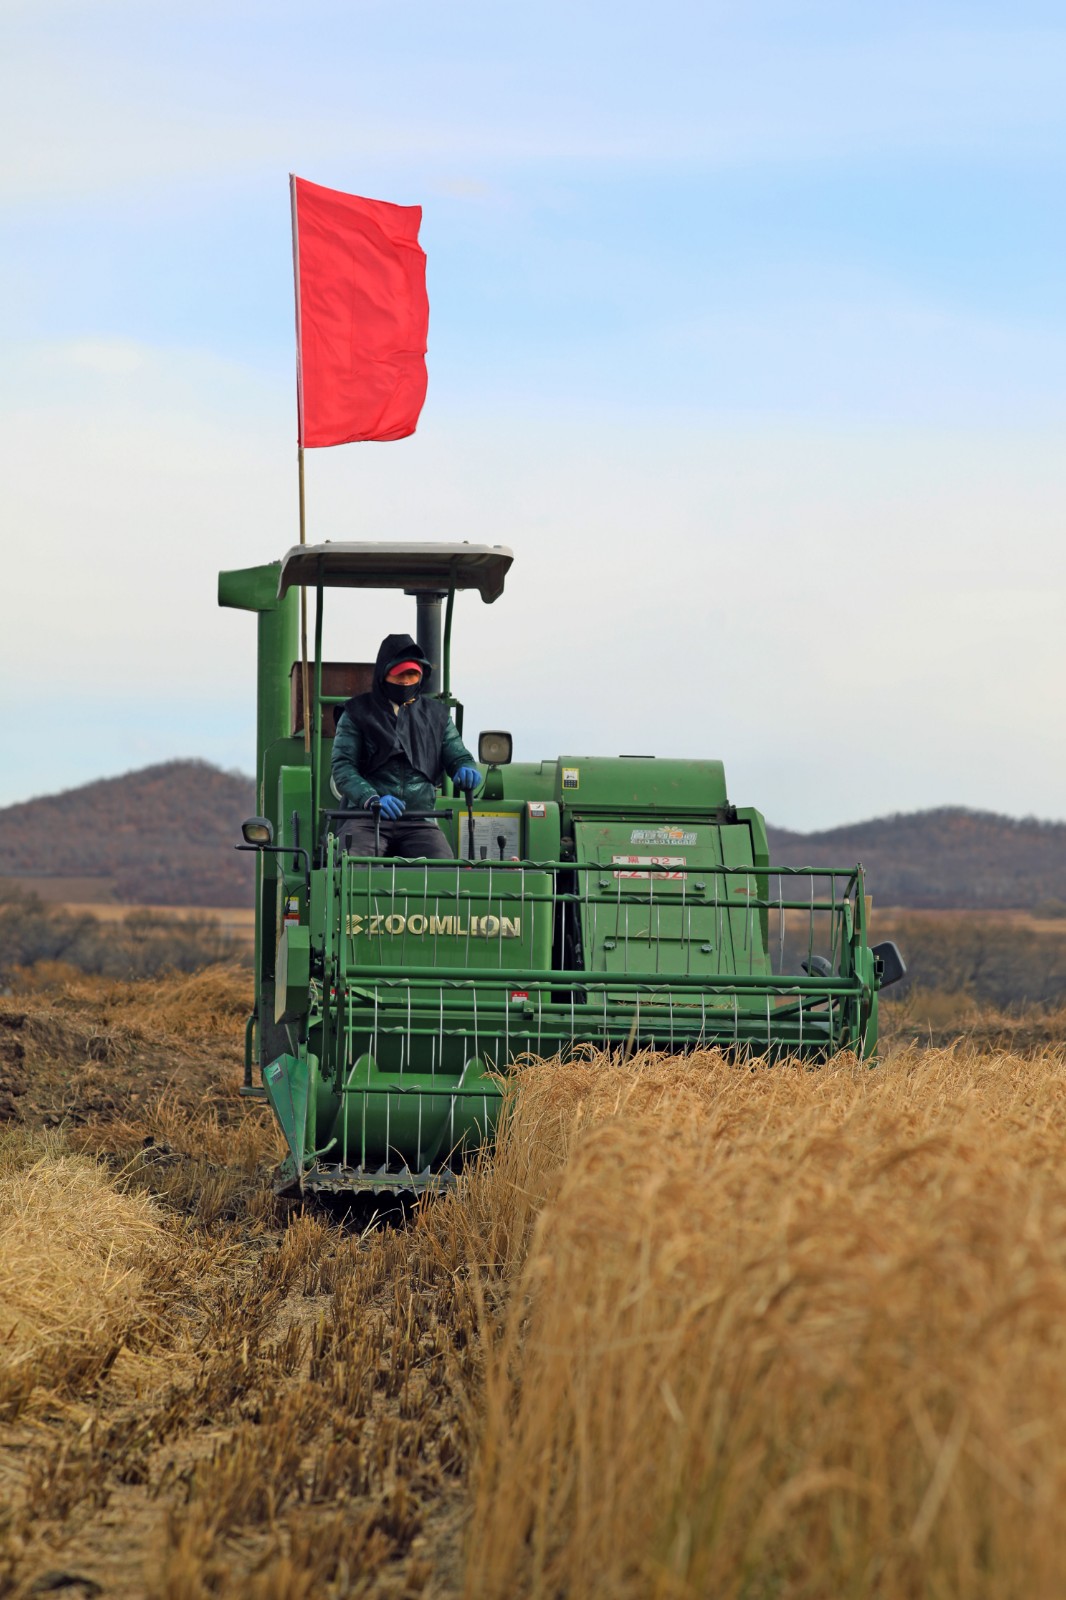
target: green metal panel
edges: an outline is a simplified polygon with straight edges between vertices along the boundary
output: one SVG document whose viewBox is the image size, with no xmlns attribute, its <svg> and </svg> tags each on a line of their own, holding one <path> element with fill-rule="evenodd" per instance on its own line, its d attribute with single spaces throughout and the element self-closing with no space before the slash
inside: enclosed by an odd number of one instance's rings
<svg viewBox="0 0 1066 1600">
<path fill-rule="evenodd" d="M 722 874 L 712 869 L 752 864 L 750 831 L 742 825 L 697 824 L 646 826 L 602 821 L 576 821 L 574 831 L 578 861 L 596 862 L 603 870 L 593 879 L 600 898 L 582 905 L 582 939 L 585 969 L 596 972 L 727 975 L 769 973 L 764 928 L 760 914 L 749 905 L 755 887 L 755 874 Z"/>
<path fill-rule="evenodd" d="M 499 769 L 502 781 L 503 795 L 507 798 L 516 798 L 528 802 L 555 802 L 557 783 L 556 775 L 557 764 L 554 760 L 536 763 L 516 762 Z"/>
<path fill-rule="evenodd" d="M 465 1148 L 483 1143 L 493 1132 L 501 1098 L 500 1085 L 487 1075 L 486 1062 L 475 1056 L 468 1056 L 460 1073 L 447 1074 L 382 1067 L 370 1052 L 363 1052 L 345 1073 L 339 1096 L 320 1104 L 319 1147 L 334 1162 L 351 1168 L 373 1170 L 387 1163 L 417 1171 L 453 1159 Z"/>
<path fill-rule="evenodd" d="M 275 823 L 275 841 L 280 845 L 293 847 L 293 853 L 277 855 L 275 861 L 277 876 L 277 915 L 275 936 L 279 937 L 286 917 L 307 921 L 308 910 L 306 899 L 306 858 L 296 853 L 297 847 L 303 847 L 313 858 L 315 841 L 310 769 L 306 766 L 282 765 L 278 768 L 276 812 L 271 814 Z"/>
<path fill-rule="evenodd" d="M 302 1171 L 309 1147 L 308 1134 L 308 1114 L 311 1101 L 310 1086 L 314 1064 L 305 1057 L 283 1054 L 267 1066 L 263 1075 L 264 1086 L 273 1109 L 288 1143 L 296 1171 Z M 309 1148 L 314 1148 L 313 1140 Z"/>
<path fill-rule="evenodd" d="M 298 649 L 298 596 L 294 590 L 279 601 L 277 594 L 280 561 L 249 568 L 218 573 L 218 605 L 257 613 L 257 733 L 256 774 L 259 812 L 270 816 L 275 790 L 267 773 L 268 752 L 274 743 L 290 732 L 289 673 Z M 255 957 L 257 1029 L 261 1064 L 273 1058 L 278 1042 L 273 1031 L 274 1004 L 273 991 L 275 938 L 272 927 L 277 878 L 275 856 L 262 854 L 256 879 Z"/>
<path fill-rule="evenodd" d="M 272 743 L 264 752 L 262 767 L 263 812 L 273 823 L 276 837 L 280 834 L 284 842 L 291 843 L 291 824 L 278 809 L 282 769 L 290 769 L 286 784 L 293 786 L 292 792 L 309 792 L 310 776 L 309 759 L 304 749 L 302 737 L 287 736 Z M 265 930 L 268 916 L 272 924 L 271 937 L 264 945 L 263 960 L 264 976 L 273 977 L 276 943 L 281 931 L 276 916 L 279 903 L 279 879 L 286 870 L 291 873 L 292 863 L 275 854 L 263 855 L 263 899 L 262 918 Z M 297 780 L 292 774 L 301 769 L 306 776 Z"/>
<path fill-rule="evenodd" d="M 580 812 L 599 810 L 626 812 L 634 806 L 641 810 L 705 813 L 723 809 L 728 805 L 723 764 L 713 760 L 680 760 L 646 757 L 587 757 L 569 756 L 537 763 L 515 763 L 500 769 L 504 797 L 529 801 L 552 801 Z"/>
<path fill-rule="evenodd" d="M 722 899 L 729 906 L 728 919 L 735 973 L 768 974 L 771 970 L 767 952 L 768 937 L 765 878 L 754 873 L 731 874 L 724 882 Z M 722 866 L 732 868 L 754 866 L 754 860 L 750 830 L 743 824 L 721 829 Z"/>
<path fill-rule="evenodd" d="M 752 859 L 756 867 L 767 868 L 770 863 L 770 859 L 765 820 L 761 812 L 753 807 L 737 807 L 735 813 L 737 821 L 747 826 L 751 837 Z"/>
<path fill-rule="evenodd" d="M 343 974 L 356 983 L 361 965 L 430 971 L 436 967 L 461 967 L 468 971 L 517 966 L 524 969 L 547 970 L 551 965 L 553 925 L 552 877 L 546 873 L 522 869 L 516 874 L 489 865 L 472 867 L 458 860 L 454 865 L 405 866 L 344 864 L 344 890 L 336 902 Z"/>
<path fill-rule="evenodd" d="M 269 745 L 289 733 L 290 719 L 289 675 L 298 651 L 298 596 L 294 589 L 279 601 L 277 591 L 281 562 L 273 562 L 258 567 L 220 572 L 218 580 L 218 602 L 220 606 L 252 611 L 258 614 L 257 709 L 257 780 L 262 784 L 264 755 Z M 261 804 L 266 800 L 269 792 L 260 789 Z"/>
<path fill-rule="evenodd" d="M 527 859 L 535 861 L 550 861 L 559 859 L 561 851 L 561 817 L 559 805 L 550 799 L 538 800 L 534 797 L 526 803 L 526 837 L 524 853 Z"/>
<path fill-rule="evenodd" d="M 577 812 L 603 811 L 627 816 L 633 808 L 674 813 L 709 813 L 728 806 L 723 764 L 713 760 L 682 760 L 645 757 L 596 758 L 568 756 L 557 761 L 555 800 Z"/>
<path fill-rule="evenodd" d="M 283 926 L 277 952 L 275 983 L 275 1022 L 294 1022 L 308 1012 L 310 999 L 310 944 L 309 929 L 296 923 L 290 923 Z"/>
</svg>

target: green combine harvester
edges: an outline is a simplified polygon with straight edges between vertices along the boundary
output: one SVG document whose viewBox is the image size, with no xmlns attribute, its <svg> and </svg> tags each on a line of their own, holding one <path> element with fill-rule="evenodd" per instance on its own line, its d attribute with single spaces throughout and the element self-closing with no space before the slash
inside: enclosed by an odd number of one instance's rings
<svg viewBox="0 0 1066 1600">
<path fill-rule="evenodd" d="M 456 856 L 445 861 L 353 856 L 341 848 L 346 814 L 329 781 L 332 740 L 341 706 L 371 685 L 372 664 L 322 660 L 324 600 L 335 589 L 389 589 L 414 597 L 417 643 L 435 667 L 425 690 L 444 699 L 462 732 L 462 705 L 451 695 L 450 648 L 456 594 L 475 589 L 488 604 L 499 599 L 513 558 L 510 549 L 466 544 L 328 543 L 295 547 L 280 562 L 219 574 L 219 604 L 258 614 L 258 817 L 244 823 L 245 848 L 258 850 L 255 1007 L 246 1035 L 245 1093 L 267 1096 L 289 1143 L 278 1189 L 341 1194 L 435 1190 L 452 1182 L 465 1154 L 491 1139 L 501 1098 L 500 1075 L 522 1057 L 567 1057 L 592 1047 L 621 1059 L 646 1048 L 672 1053 L 719 1047 L 736 1055 L 822 1059 L 843 1049 L 871 1059 L 877 1043 L 878 990 L 904 973 L 895 945 L 870 946 L 862 867 L 780 869 L 771 865 L 762 814 L 730 803 L 720 761 L 571 755 L 535 763 L 512 763 L 510 734 L 483 732 L 477 753 L 486 773 L 478 794 L 440 794 L 436 814 Z M 316 596 L 313 660 L 299 661 L 299 589 Z"/>
</svg>

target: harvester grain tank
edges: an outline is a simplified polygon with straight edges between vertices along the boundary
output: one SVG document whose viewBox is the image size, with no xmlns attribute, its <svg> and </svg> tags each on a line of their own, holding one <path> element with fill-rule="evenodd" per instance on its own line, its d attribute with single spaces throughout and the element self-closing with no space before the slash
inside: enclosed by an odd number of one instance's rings
<svg viewBox="0 0 1066 1600">
<path fill-rule="evenodd" d="M 451 635 L 457 594 L 475 589 L 488 604 L 500 598 L 512 560 L 510 549 L 466 544 L 328 543 L 291 549 L 282 561 L 219 575 L 219 603 L 258 614 L 258 816 L 245 823 L 245 847 L 258 851 L 255 1008 L 247 1030 L 245 1091 L 267 1096 L 289 1144 L 278 1187 L 325 1192 L 424 1191 L 448 1184 L 468 1151 L 491 1139 L 501 1099 L 500 1074 L 521 1057 L 568 1055 L 591 1046 L 622 1057 L 647 1047 L 676 1053 L 717 1046 L 739 1054 L 820 1059 L 845 1048 L 871 1059 L 876 1047 L 879 990 L 904 971 L 894 945 L 870 946 L 862 867 L 781 869 L 771 864 L 762 814 L 730 803 L 721 761 L 574 755 L 534 763 L 512 762 L 509 734 L 482 733 L 478 756 L 487 773 L 478 794 L 441 793 L 435 813 L 456 855 L 447 862 L 352 856 L 341 847 L 346 813 L 329 780 L 334 720 L 349 697 L 370 687 L 375 642 L 367 640 L 364 662 L 325 662 L 322 647 L 325 600 L 343 589 L 392 589 L 415 599 L 417 641 L 437 669 L 426 690 L 444 698 L 462 732 L 463 708 L 451 693 Z M 297 597 L 301 585 L 315 598 L 314 652 L 306 675 L 297 660 Z"/>
</svg>

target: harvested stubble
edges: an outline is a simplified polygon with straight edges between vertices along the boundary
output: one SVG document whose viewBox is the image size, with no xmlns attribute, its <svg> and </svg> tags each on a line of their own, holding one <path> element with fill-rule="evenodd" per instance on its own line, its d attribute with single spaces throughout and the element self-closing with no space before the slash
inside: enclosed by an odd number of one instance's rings
<svg viewBox="0 0 1066 1600">
<path fill-rule="evenodd" d="M 820 1069 L 739 1070 L 716 1057 L 640 1061 L 622 1072 L 601 1061 L 526 1070 L 496 1157 L 429 1221 L 441 1248 L 490 1270 L 496 1297 L 466 1563 L 466 1594 L 472 1596 L 886 1596 L 1054 1597 L 1061 1592 L 1066 1536 L 1060 1509 L 1066 1478 L 1066 1064 L 1062 1051 L 1024 1057 L 957 1050 L 902 1053 L 874 1072 L 846 1058 Z"/>
</svg>

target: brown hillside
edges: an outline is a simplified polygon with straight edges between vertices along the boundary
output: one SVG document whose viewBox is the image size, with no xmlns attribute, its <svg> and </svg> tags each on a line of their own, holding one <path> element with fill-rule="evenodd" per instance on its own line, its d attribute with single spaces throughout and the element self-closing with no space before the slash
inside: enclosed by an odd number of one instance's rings
<svg viewBox="0 0 1066 1600">
<path fill-rule="evenodd" d="M 1066 914 L 1066 825 L 951 807 L 878 819 L 807 835 L 770 827 L 771 857 L 783 865 L 846 866 L 860 860 L 867 870 L 867 882 L 879 904 L 914 908 L 995 909 L 1022 908 L 1054 915 Z"/>
<path fill-rule="evenodd" d="M 251 779 L 201 761 L 186 760 L 164 763 L 0 810 L 0 877 L 76 879 L 79 892 L 64 897 L 88 902 L 112 900 L 127 904 L 226 907 L 251 905 L 254 891 L 253 859 L 235 851 L 241 821 L 255 811 L 255 785 Z"/>
<path fill-rule="evenodd" d="M 111 900 L 127 904 L 235 907 L 253 903 L 252 858 L 234 851 L 240 821 L 256 809 L 254 781 L 247 777 L 192 760 L 170 762 L 0 810 L 0 878 L 53 881 L 57 891 L 51 898 L 87 903 Z M 862 860 L 878 905 L 929 909 L 1023 909 L 1053 915 L 1066 914 L 1066 824 L 1021 820 L 956 807 L 888 817 L 811 834 L 769 828 L 772 857 L 783 865 L 849 866 Z"/>
</svg>

